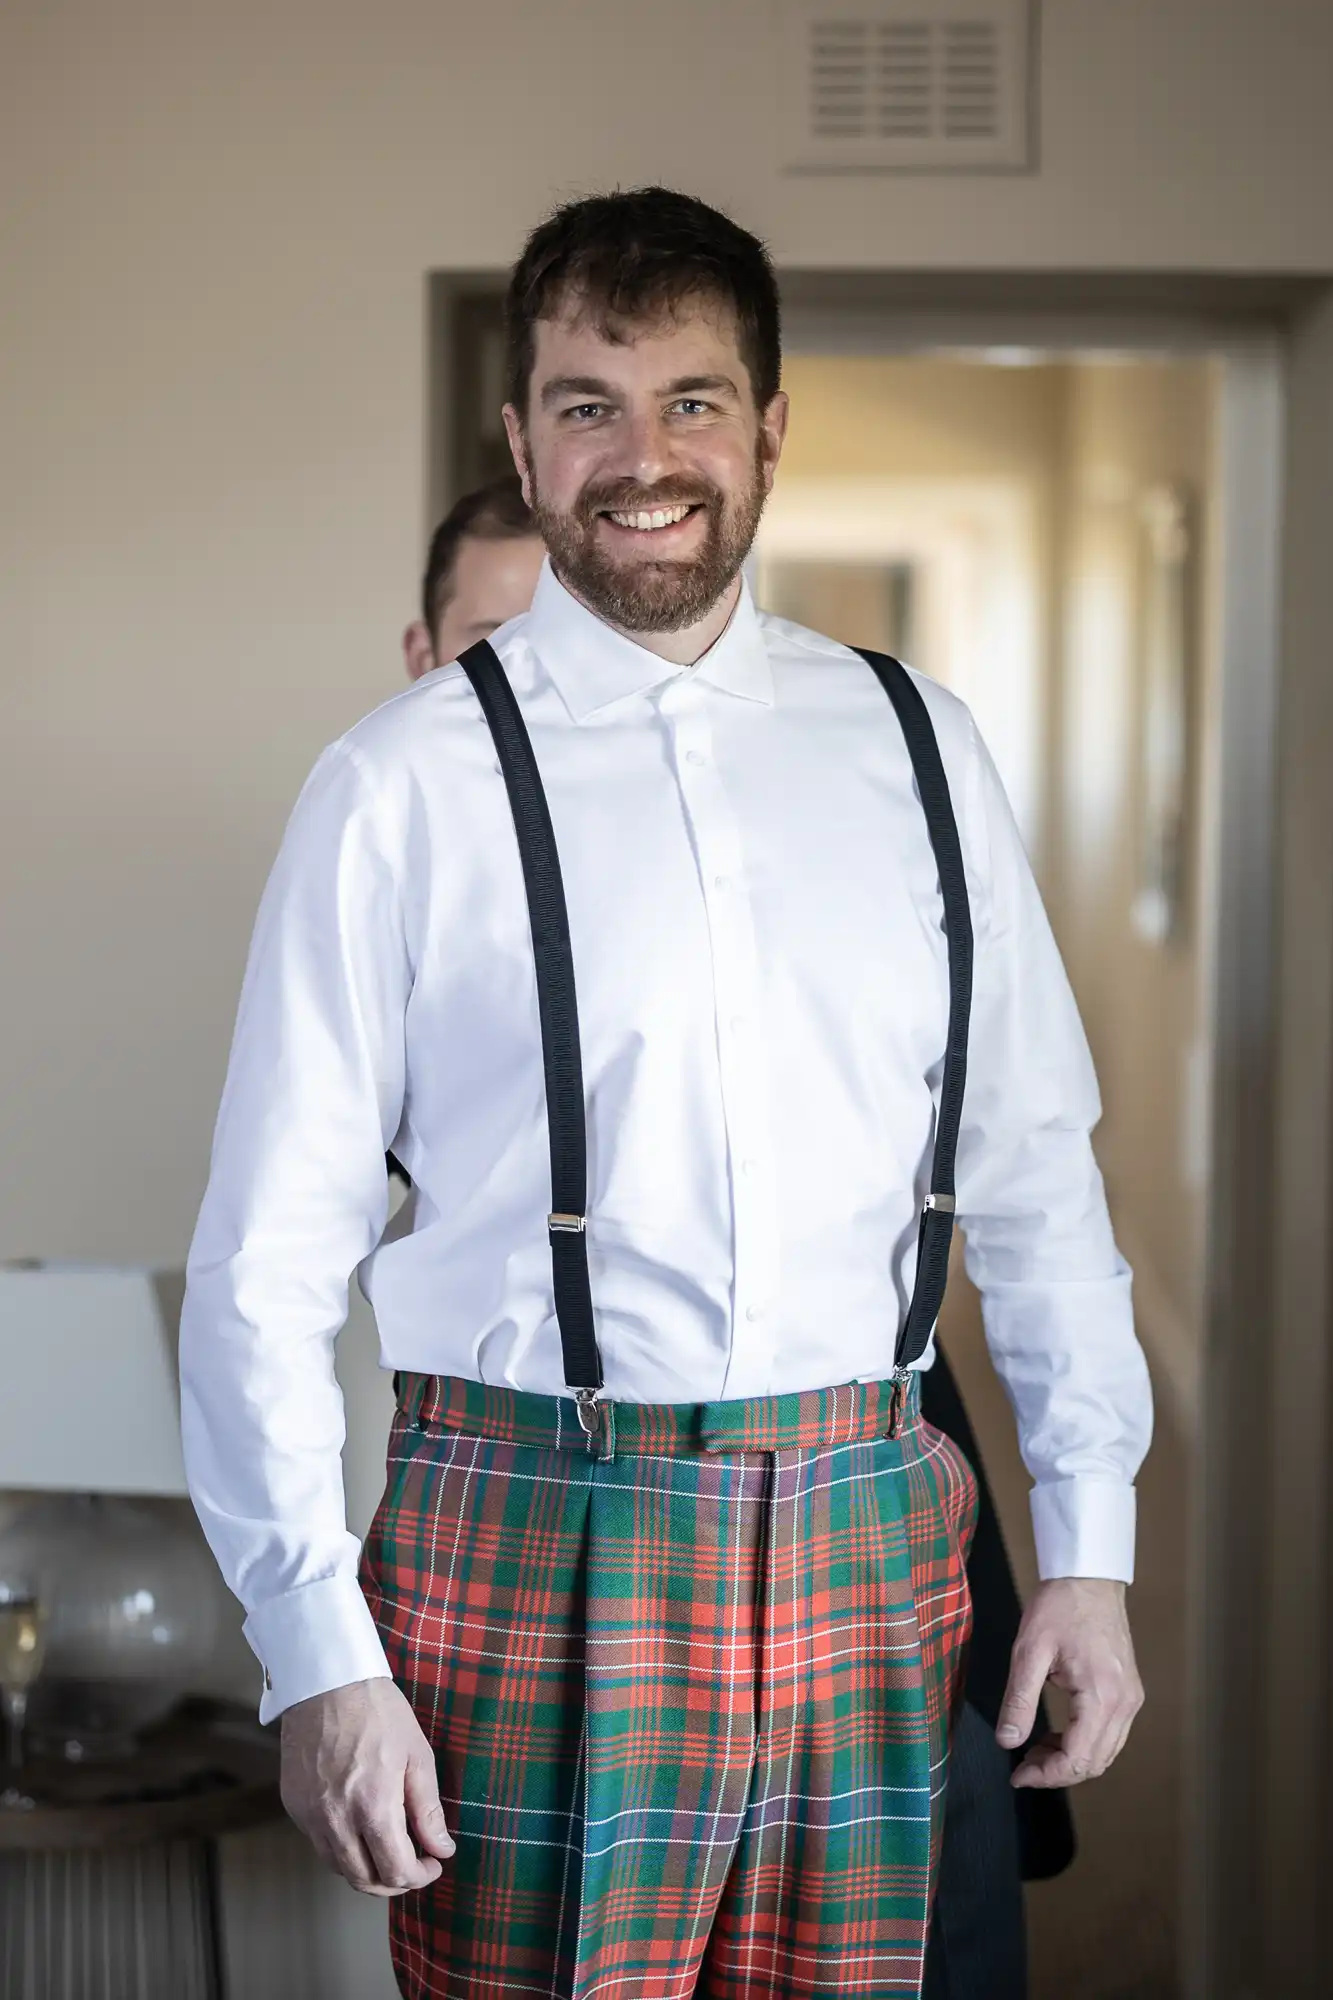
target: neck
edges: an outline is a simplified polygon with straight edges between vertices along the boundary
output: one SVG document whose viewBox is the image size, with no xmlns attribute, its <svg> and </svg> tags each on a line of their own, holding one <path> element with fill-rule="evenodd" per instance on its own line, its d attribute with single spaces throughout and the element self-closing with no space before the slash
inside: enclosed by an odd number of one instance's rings
<svg viewBox="0 0 1333 2000">
<path fill-rule="evenodd" d="M 670 663 L 681 666 L 692 666 L 707 653 L 726 629 L 740 595 L 743 582 L 739 573 L 703 618 L 685 627 L 664 632 L 650 632 L 626 629 L 607 619 L 601 619 L 621 635 Z M 578 601 L 595 616 L 602 617 L 572 586 L 566 584 Z"/>
</svg>

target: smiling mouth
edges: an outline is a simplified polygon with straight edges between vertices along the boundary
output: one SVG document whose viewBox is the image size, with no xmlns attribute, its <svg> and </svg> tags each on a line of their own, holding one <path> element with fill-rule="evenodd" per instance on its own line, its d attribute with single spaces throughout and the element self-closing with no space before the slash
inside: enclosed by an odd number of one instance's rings
<svg viewBox="0 0 1333 2000">
<path fill-rule="evenodd" d="M 679 524 L 698 511 L 703 503 L 682 503 L 650 510 L 602 510 L 602 517 L 619 528 L 644 533 L 656 532 Z"/>
</svg>

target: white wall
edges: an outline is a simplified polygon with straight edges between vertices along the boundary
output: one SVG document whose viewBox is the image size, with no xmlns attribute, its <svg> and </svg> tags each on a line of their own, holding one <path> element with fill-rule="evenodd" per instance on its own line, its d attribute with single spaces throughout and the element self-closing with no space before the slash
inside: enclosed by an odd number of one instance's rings
<svg viewBox="0 0 1333 2000">
<path fill-rule="evenodd" d="M 789 177 L 775 164 L 768 0 L 682 0 L 669 10 L 597 0 L 497 0 L 484 8 L 430 0 L 185 8 L 165 0 L 11 0 L 2 27 L 6 217 L 1 247 L 8 352 L 0 404 L 9 575 L 0 632 L 4 1023 L 0 1052 L 0 1251 L 179 1262 L 197 1203 L 248 924 L 284 815 L 318 747 L 397 684 L 396 631 L 411 603 L 422 530 L 424 274 L 434 266 L 500 265 L 551 198 L 577 188 L 662 175 L 729 203 L 791 264 L 1042 267 L 1333 268 L 1333 126 L 1323 115 L 1333 9 L 1305 0 L 1049 0 L 1044 12 L 1042 169 L 1023 177 Z"/>
</svg>

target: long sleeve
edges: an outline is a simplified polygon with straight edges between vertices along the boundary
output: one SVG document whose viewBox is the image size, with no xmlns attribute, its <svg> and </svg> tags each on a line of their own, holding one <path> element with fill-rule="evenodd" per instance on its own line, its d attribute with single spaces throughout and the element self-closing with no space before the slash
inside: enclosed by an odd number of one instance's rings
<svg viewBox="0 0 1333 2000">
<path fill-rule="evenodd" d="M 356 754 L 344 743 L 324 753 L 298 800 L 258 913 L 214 1143 L 210 1178 L 190 1254 L 181 1331 L 182 1426 L 188 1477 L 197 1512 L 225 1578 L 246 1608 L 246 1636 L 266 1671 L 261 1720 L 317 1692 L 389 1671 L 356 1575 L 358 1543 L 346 1530 L 341 1461 L 345 1414 L 333 1367 L 333 1344 L 346 1316 L 349 1275 L 379 1239 L 388 1205 L 383 1154 L 399 1126 L 404 1090 L 404 1019 L 411 979 L 396 873 L 381 811 Z"/>
<path fill-rule="evenodd" d="M 1135 1529 L 1134 1480 L 1151 1436 L 1151 1394 L 1144 1357 L 1133 1330 L 1130 1272 L 1116 1249 L 1090 1136 L 1101 1110 L 1096 1080 L 1077 1009 L 999 777 L 974 731 L 967 804 L 977 876 L 972 885 L 977 946 L 969 1071 L 958 1163 L 958 1200 L 969 1274 L 981 1293 L 988 1346 L 1015 1412 L 1023 1457 L 1034 1482 L 1031 1507 L 1040 1575 L 1132 1579 Z"/>
</svg>

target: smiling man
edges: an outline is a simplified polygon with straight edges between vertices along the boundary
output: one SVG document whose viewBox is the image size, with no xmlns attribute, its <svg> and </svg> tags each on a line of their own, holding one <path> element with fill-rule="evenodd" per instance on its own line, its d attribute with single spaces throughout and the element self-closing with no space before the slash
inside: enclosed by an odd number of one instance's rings
<svg viewBox="0 0 1333 2000">
<path fill-rule="evenodd" d="M 405 1995 L 917 1996 L 969 1618 L 964 1570 L 975 1496 L 968 1464 L 919 1411 L 956 1209 L 1031 1473 L 1041 1585 L 1025 1614 L 999 1730 L 1007 1745 L 1027 1737 L 1047 1677 L 1070 1690 L 1068 1735 L 1031 1745 L 1016 1782 L 1067 1785 L 1108 1766 L 1141 1699 L 1124 1608 L 1149 1393 L 1088 1136 L 1099 1108 L 1083 1035 L 1001 788 L 964 707 L 906 670 L 757 613 L 740 576 L 784 440 L 776 283 L 757 240 L 697 200 L 657 188 L 572 203 L 533 233 L 509 287 L 509 440 L 549 556 L 530 611 L 366 719 L 324 754 L 300 798 L 260 912 L 191 1268 L 181 1340 L 185 1437 L 194 1497 L 265 1669 L 264 1717 L 282 1716 L 284 1799 L 326 1858 L 361 1889 L 392 1896 L 391 1949 Z M 360 1262 L 399 1390 L 386 1493 L 362 1556 L 344 1529 L 332 1345 Z M 380 1246 L 390 1145 L 419 1189 L 411 1234 Z"/>
</svg>

